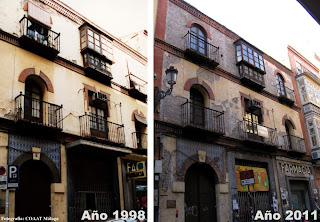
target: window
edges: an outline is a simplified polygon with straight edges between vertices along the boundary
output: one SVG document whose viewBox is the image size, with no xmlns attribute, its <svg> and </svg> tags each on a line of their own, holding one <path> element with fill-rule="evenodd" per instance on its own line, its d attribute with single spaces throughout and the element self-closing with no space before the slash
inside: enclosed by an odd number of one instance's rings
<svg viewBox="0 0 320 222">
<path fill-rule="evenodd" d="M 245 110 L 246 114 L 245 115 L 245 119 L 247 131 L 248 133 L 257 134 L 258 134 L 258 132 L 257 125 L 261 123 L 262 121 L 262 116 L 261 109 L 256 107 L 253 107 L 252 105 L 252 101 L 247 99 L 245 99 Z"/>
<path fill-rule="evenodd" d="M 243 44 L 240 44 L 236 45 L 236 52 L 237 62 L 244 61 L 255 67 L 259 69 L 263 72 L 265 71 L 263 59 L 262 55 L 256 51 L 246 45 L 242 43 Z"/>
<path fill-rule="evenodd" d="M 311 136 L 312 144 L 313 146 L 317 146 L 317 139 L 315 135 L 313 136 Z"/>
<path fill-rule="evenodd" d="M 296 69 L 298 74 L 304 73 L 303 72 L 303 68 L 301 64 L 297 61 L 296 62 Z"/>
<path fill-rule="evenodd" d="M 284 81 L 283 77 L 279 74 L 276 75 L 277 87 L 278 93 L 280 96 L 284 96 L 286 95 L 285 90 Z"/>
<path fill-rule="evenodd" d="M 108 63 L 107 63 L 101 59 L 93 55 L 88 53 L 83 55 L 84 63 L 87 66 L 92 65 L 99 69 L 99 70 L 111 73 L 111 65 Z"/>
<path fill-rule="evenodd" d="M 41 122 L 42 112 L 42 101 L 41 103 L 42 97 L 42 92 L 40 88 L 33 80 L 27 79 L 25 84 L 25 99 L 24 103 L 25 109 L 25 113 L 24 111 L 25 118 L 32 121 Z"/>
<path fill-rule="evenodd" d="M 206 55 L 206 39 L 207 39 L 205 31 L 200 26 L 192 24 L 194 25 L 191 26 L 190 47 L 190 48 L 202 54 Z"/>
<path fill-rule="evenodd" d="M 89 48 L 102 55 L 103 55 L 110 60 L 113 60 L 113 53 L 112 40 L 101 34 L 86 26 L 84 26 L 80 31 L 81 50 L 88 48 Z"/>
<path fill-rule="evenodd" d="M 191 121 L 194 124 L 200 126 L 204 126 L 204 98 L 202 94 L 196 89 L 195 88 L 191 88 L 190 91 L 190 101 Z"/>
<path fill-rule="evenodd" d="M 108 114 L 107 106 L 107 102 L 99 101 L 98 102 L 96 98 L 95 100 L 95 93 L 91 91 L 88 92 L 89 98 L 89 111 L 90 117 L 89 122 L 90 120 L 90 126 L 91 134 L 94 136 L 102 137 L 106 137 L 107 139 L 107 131 L 108 133 L 107 127 L 108 129 L 107 120 L 106 121 Z"/>
</svg>

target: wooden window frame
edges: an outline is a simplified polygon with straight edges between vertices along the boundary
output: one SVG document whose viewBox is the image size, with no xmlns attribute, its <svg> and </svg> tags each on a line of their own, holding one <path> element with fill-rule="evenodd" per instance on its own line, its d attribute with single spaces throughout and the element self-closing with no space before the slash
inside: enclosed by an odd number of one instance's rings
<svg viewBox="0 0 320 222">
<path fill-rule="evenodd" d="M 112 60 L 113 53 L 113 49 L 112 40 L 111 40 L 106 36 L 96 31 L 92 28 L 88 26 L 85 26 L 80 29 L 80 47 L 81 51 L 82 51 L 88 48 L 89 49 L 109 59 L 110 60 Z M 93 48 L 89 47 L 89 31 L 93 32 L 92 33 L 92 39 Z M 99 41 L 99 51 L 97 50 L 96 49 L 96 41 Z M 83 47 L 83 44 L 82 37 L 85 36 L 85 43 Z M 99 36 L 98 37 L 98 39 L 95 38 L 95 35 Z"/>
<path fill-rule="evenodd" d="M 265 66 L 263 56 L 258 51 L 253 48 L 242 42 L 238 42 L 240 43 L 236 44 L 236 62 L 238 63 L 242 61 L 244 61 L 254 67 L 262 71 L 263 72 L 265 72 Z M 251 54 L 251 58 L 250 56 Z"/>
</svg>

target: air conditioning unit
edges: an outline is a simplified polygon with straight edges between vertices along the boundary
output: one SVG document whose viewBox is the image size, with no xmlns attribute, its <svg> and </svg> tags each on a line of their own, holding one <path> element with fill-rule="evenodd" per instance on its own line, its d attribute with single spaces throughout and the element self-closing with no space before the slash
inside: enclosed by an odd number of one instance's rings
<svg viewBox="0 0 320 222">
<path fill-rule="evenodd" d="M 252 99 L 252 100 L 249 101 L 249 109 L 254 110 L 261 109 L 261 103 L 258 101 Z"/>
<path fill-rule="evenodd" d="M 312 157 L 312 159 L 320 159 L 320 150 L 316 150 L 318 151 L 315 151 L 311 153 Z"/>
<path fill-rule="evenodd" d="M 93 96 L 92 101 L 95 102 L 107 102 L 108 100 L 107 95 L 103 94 L 104 93 L 96 92 L 98 93 L 94 93 Z"/>
</svg>

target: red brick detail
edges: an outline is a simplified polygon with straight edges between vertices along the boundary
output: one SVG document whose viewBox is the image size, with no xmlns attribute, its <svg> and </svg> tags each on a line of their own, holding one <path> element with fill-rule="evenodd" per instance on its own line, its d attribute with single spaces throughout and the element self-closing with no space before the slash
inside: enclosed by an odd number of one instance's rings
<svg viewBox="0 0 320 222">
<path fill-rule="evenodd" d="M 52 93 L 54 93 L 54 90 L 53 85 L 49 78 L 41 71 L 40 70 L 40 74 L 39 76 L 45 83 L 48 91 Z"/>
<path fill-rule="evenodd" d="M 239 36 L 230 30 L 225 27 L 206 15 L 201 12 L 197 9 L 186 2 L 182 0 L 171 0 L 169 1 L 175 4 L 179 7 L 183 9 L 202 21 L 206 23 L 216 29 L 230 38 L 234 40 L 236 40 L 240 38 Z"/>
<path fill-rule="evenodd" d="M 196 78 L 192 78 L 188 79 L 185 83 L 184 88 L 184 90 L 189 91 L 190 91 L 191 86 L 195 84 L 198 84 L 198 79 Z"/>
<path fill-rule="evenodd" d="M 194 19 L 190 19 L 187 23 L 187 27 L 189 27 L 190 28 L 192 24 L 197 24 L 203 28 L 206 32 L 207 36 L 211 41 L 212 39 L 212 37 L 210 31 L 206 26 L 206 24 L 198 20 Z"/>
<path fill-rule="evenodd" d="M 288 117 L 287 114 L 283 116 L 282 121 L 282 125 L 285 126 L 285 122 L 286 120 L 290 121 L 291 125 L 292 123 L 293 129 L 296 129 L 296 127 L 291 117 Z"/>
<path fill-rule="evenodd" d="M 213 100 L 215 100 L 215 97 L 213 92 L 211 88 L 208 84 L 203 81 L 202 84 L 202 85 L 206 90 L 208 94 L 210 99 Z"/>
<path fill-rule="evenodd" d="M 280 70 L 276 69 L 274 72 L 274 74 L 275 78 L 277 74 L 280 74 L 283 78 L 285 82 L 286 83 L 287 83 L 287 79 L 285 77 L 281 72 Z"/>
<path fill-rule="evenodd" d="M 93 87 L 84 83 L 83 82 L 84 88 L 84 98 L 87 102 L 87 110 L 89 110 L 89 99 L 88 92 L 89 90 L 95 92 L 96 92 L 96 91 L 95 87 Z"/>
<path fill-rule="evenodd" d="M 143 112 L 140 111 L 140 114 L 139 111 L 137 109 L 133 111 L 132 114 L 132 119 L 131 117 L 132 121 L 136 121 L 135 120 L 134 114 L 137 114 L 142 117 L 146 117 L 145 116 L 143 113 Z"/>
<path fill-rule="evenodd" d="M 26 80 L 28 76 L 32 75 L 36 75 L 35 70 L 34 68 L 25 68 L 20 74 L 18 78 L 18 81 L 25 83 Z M 54 93 L 54 89 L 52 83 L 48 77 L 41 71 L 39 76 L 44 82 L 48 91 L 52 93 Z"/>
<path fill-rule="evenodd" d="M 196 154 L 189 157 L 185 160 L 177 171 L 177 177 L 178 181 L 183 181 L 185 180 L 185 176 L 187 172 L 187 171 L 190 167 L 192 165 L 195 163 L 201 163 L 197 160 L 199 160 L 199 156 L 200 155 Z M 206 158 L 205 163 L 211 166 L 215 172 L 219 183 L 225 183 L 225 179 L 223 174 L 222 174 L 221 170 L 217 165 L 210 157 L 206 156 Z"/>
<path fill-rule="evenodd" d="M 168 0 L 159 0 L 158 3 L 156 18 L 155 34 L 155 38 L 160 38 L 158 39 L 164 40 L 165 36 L 166 24 L 167 10 Z"/>
<path fill-rule="evenodd" d="M 18 80 L 19 81 L 23 83 L 25 83 L 26 78 L 30 75 L 35 74 L 35 69 L 33 68 L 27 68 L 23 70 L 20 74 Z"/>
</svg>

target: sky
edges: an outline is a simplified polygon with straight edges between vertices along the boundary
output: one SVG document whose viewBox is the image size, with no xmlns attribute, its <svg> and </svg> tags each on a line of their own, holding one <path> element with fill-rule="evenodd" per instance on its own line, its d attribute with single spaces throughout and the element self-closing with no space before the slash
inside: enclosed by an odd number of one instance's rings
<svg viewBox="0 0 320 222">
<path fill-rule="evenodd" d="M 73 9 L 81 14 L 107 31 L 111 34 L 118 38 L 143 30 L 147 30 L 148 22 L 148 14 L 147 10 L 148 6 L 147 4 L 148 0 L 60 0 L 69 6 Z"/>
<path fill-rule="evenodd" d="M 287 49 L 288 44 L 294 48 L 313 63 L 316 64 L 314 57 L 315 51 L 320 57 L 320 26 L 296 0 L 268 0 L 266 1 L 258 0 L 185 0 L 190 4 L 205 14 L 226 27 L 278 61 L 290 68 Z"/>
</svg>

